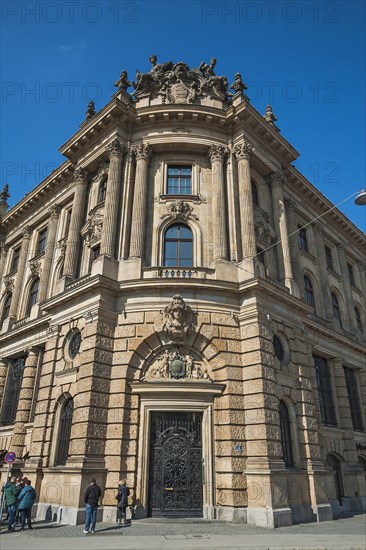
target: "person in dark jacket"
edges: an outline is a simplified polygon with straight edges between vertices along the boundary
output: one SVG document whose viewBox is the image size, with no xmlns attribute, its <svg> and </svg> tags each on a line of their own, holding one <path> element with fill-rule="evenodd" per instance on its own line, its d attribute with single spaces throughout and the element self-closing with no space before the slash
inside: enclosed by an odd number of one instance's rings
<svg viewBox="0 0 366 550">
<path fill-rule="evenodd" d="M 18 508 L 20 512 L 21 526 L 21 530 L 24 530 L 25 520 L 27 520 L 28 529 L 32 529 L 31 520 L 31 511 L 37 495 L 35 489 L 31 485 L 31 480 L 26 479 L 24 483 L 24 487 L 21 491 L 19 495 L 17 500 L 18 504 Z"/>
<path fill-rule="evenodd" d="M 89 534 L 90 522 L 91 524 L 91 533 L 95 532 L 97 509 L 99 504 L 99 500 L 101 496 L 101 491 L 100 487 L 96 484 L 96 480 L 93 478 L 90 484 L 86 490 L 84 494 L 84 500 L 86 507 L 86 518 L 84 532 L 83 530 L 84 535 Z"/>
<path fill-rule="evenodd" d="M 13 531 L 15 527 L 15 523 L 16 507 L 18 493 L 17 492 L 16 483 L 15 485 L 16 478 L 12 477 L 6 484 L 4 488 L 4 495 L 7 506 L 8 514 L 8 531 Z"/>
<path fill-rule="evenodd" d="M 116 495 L 117 505 L 117 524 L 126 524 L 126 509 L 128 505 L 128 497 L 130 493 L 129 489 L 126 485 L 126 481 L 127 480 L 123 479 L 119 481 L 118 491 Z"/>
</svg>

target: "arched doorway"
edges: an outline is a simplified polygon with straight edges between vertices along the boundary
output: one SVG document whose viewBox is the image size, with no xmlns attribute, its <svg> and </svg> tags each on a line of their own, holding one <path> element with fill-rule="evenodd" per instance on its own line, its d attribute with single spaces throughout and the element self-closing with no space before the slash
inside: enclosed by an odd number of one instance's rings
<svg viewBox="0 0 366 550">
<path fill-rule="evenodd" d="M 344 495 L 342 477 L 340 462 L 336 456 L 332 454 L 328 454 L 326 458 L 326 462 L 328 466 L 332 469 L 334 481 L 336 498 L 341 506 L 342 504 L 342 498 Z"/>
</svg>

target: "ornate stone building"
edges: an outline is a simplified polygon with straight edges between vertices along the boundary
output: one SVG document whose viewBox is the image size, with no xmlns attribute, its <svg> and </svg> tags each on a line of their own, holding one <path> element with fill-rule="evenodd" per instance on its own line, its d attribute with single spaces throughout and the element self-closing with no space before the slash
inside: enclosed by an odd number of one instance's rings
<svg viewBox="0 0 366 550">
<path fill-rule="evenodd" d="M 1 194 L 0 380 L 1 406 L 0 447 L 17 452 L 14 468 L 31 478 L 38 492 L 37 516 L 73 523 L 83 520 L 83 492 L 90 477 L 95 477 L 105 493 L 100 513 L 105 520 L 114 520 L 116 485 L 124 476 L 132 490 L 136 518 L 148 516 L 199 516 L 270 526 L 329 519 L 343 511 L 366 509 L 365 356 L 365 236 L 291 165 L 299 154 L 280 132 L 270 105 L 263 117 L 250 103 L 240 74 L 236 75 L 230 92 L 227 78 L 215 75 L 215 59 L 192 70 L 183 62 L 158 64 L 154 55 L 150 72 L 137 74 L 137 82 L 131 84 L 123 70 L 112 100 L 98 113 L 90 103 L 84 124 L 60 149 L 66 161 L 7 212 L 8 187 Z"/>
</svg>

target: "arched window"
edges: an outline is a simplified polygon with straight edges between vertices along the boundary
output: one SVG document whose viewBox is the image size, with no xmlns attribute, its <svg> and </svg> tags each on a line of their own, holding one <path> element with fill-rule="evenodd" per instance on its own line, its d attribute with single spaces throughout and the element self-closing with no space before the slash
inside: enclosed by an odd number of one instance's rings
<svg viewBox="0 0 366 550">
<path fill-rule="evenodd" d="M 259 201 L 258 190 L 256 185 L 254 181 L 253 180 L 251 181 L 252 195 L 253 205 L 255 206 L 259 206 Z"/>
<path fill-rule="evenodd" d="M 70 397 L 62 404 L 60 413 L 56 455 L 55 461 L 55 465 L 65 465 L 67 461 L 69 454 L 70 437 L 71 431 L 73 414 L 74 408 L 73 399 Z"/>
<path fill-rule="evenodd" d="M 107 186 L 107 177 L 104 177 L 101 182 L 99 186 L 99 192 L 98 203 L 101 203 L 105 201 Z"/>
<path fill-rule="evenodd" d="M 29 315 L 31 311 L 33 305 L 37 303 L 39 287 L 39 282 L 40 282 L 39 278 L 36 278 L 33 282 L 30 288 L 29 292 L 28 305 L 27 303 L 26 315 Z"/>
<path fill-rule="evenodd" d="M 192 267 L 193 263 L 193 242 L 192 231 L 186 225 L 180 224 L 172 225 L 166 230 L 164 238 L 164 266 L 169 267 Z"/>
<path fill-rule="evenodd" d="M 334 478 L 335 491 L 338 502 L 342 505 L 342 497 L 344 496 L 341 469 L 339 460 L 332 454 L 328 454 L 326 458 L 326 462 L 328 466 L 332 469 Z"/>
<path fill-rule="evenodd" d="M 12 299 L 12 295 L 13 294 L 9 293 L 5 300 L 2 314 L 1 319 L 0 326 L 0 330 L 2 326 L 4 321 L 9 317 L 10 309 Z"/>
<path fill-rule="evenodd" d="M 342 322 L 340 309 L 338 299 L 335 293 L 331 293 L 332 300 L 333 312 L 335 317 L 338 321 L 341 328 L 342 328 Z"/>
<path fill-rule="evenodd" d="M 285 403 L 281 399 L 279 407 L 280 424 L 281 438 L 281 442 L 283 455 L 283 459 L 286 467 L 293 467 L 294 463 L 292 446 L 291 429 L 291 423 L 289 414 L 288 409 Z"/>
<path fill-rule="evenodd" d="M 10 425 L 15 422 L 23 376 L 26 357 L 24 356 L 13 360 L 9 367 L 9 372 L 7 380 L 6 389 L 3 402 L 2 415 L 1 421 L 2 425 Z"/>
<path fill-rule="evenodd" d="M 363 334 L 363 328 L 361 319 L 361 315 L 359 310 L 356 306 L 355 308 L 355 315 L 357 327 L 359 331 Z"/>
<path fill-rule="evenodd" d="M 305 274 L 303 278 L 304 282 L 304 289 L 305 301 L 310 305 L 314 307 L 315 307 L 315 303 L 314 296 L 313 287 L 310 278 L 306 275 Z"/>
</svg>

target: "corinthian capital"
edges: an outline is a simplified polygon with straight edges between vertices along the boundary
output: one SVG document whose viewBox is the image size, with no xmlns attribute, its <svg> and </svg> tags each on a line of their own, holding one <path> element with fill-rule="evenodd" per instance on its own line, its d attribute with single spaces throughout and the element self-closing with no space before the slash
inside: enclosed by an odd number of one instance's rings
<svg viewBox="0 0 366 550">
<path fill-rule="evenodd" d="M 282 187 L 285 181 L 285 177 L 284 176 L 281 172 L 277 171 L 275 172 L 273 172 L 270 176 L 270 183 L 272 187 L 272 188 L 281 187 Z"/>
<path fill-rule="evenodd" d="M 27 226 L 24 227 L 22 231 L 23 239 L 25 239 L 30 238 L 33 230 L 33 227 L 27 225 Z"/>
<path fill-rule="evenodd" d="M 113 155 L 117 156 L 122 157 L 125 151 L 125 148 L 121 141 L 117 138 L 115 138 L 108 147 L 107 150 L 109 154 L 110 157 L 115 156 Z"/>
<path fill-rule="evenodd" d="M 51 206 L 49 210 L 49 214 L 51 219 L 54 218 L 58 218 L 60 214 L 61 210 L 61 208 L 59 205 L 55 204 Z"/>
<path fill-rule="evenodd" d="M 151 156 L 152 152 L 152 151 L 151 147 L 147 144 L 140 143 L 131 147 L 131 153 L 135 158 L 137 160 L 142 159 L 149 160 Z"/>
<path fill-rule="evenodd" d="M 88 182 L 88 173 L 84 168 L 80 167 L 74 169 L 74 184 L 76 185 L 81 184 L 86 185 Z"/>
<path fill-rule="evenodd" d="M 224 159 L 227 153 L 227 149 L 223 146 L 222 145 L 212 144 L 209 149 L 208 152 L 208 156 L 211 163 L 216 162 L 214 161 L 223 162 Z"/>
<path fill-rule="evenodd" d="M 234 147 L 234 154 L 237 160 L 245 159 L 249 159 L 251 155 L 253 149 L 252 145 L 245 141 L 241 144 L 239 144 Z"/>
</svg>

